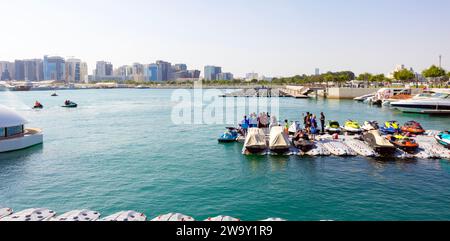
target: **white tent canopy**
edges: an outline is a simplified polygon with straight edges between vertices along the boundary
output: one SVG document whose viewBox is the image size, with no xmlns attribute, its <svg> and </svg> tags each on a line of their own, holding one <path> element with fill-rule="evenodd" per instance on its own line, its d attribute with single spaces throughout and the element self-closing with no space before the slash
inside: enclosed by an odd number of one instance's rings
<svg viewBox="0 0 450 241">
<path fill-rule="evenodd" d="M 20 126 L 25 124 L 29 122 L 19 114 L 13 110 L 2 105 L 0 105 L 0 128 L 12 127 L 16 126 Z"/>
</svg>

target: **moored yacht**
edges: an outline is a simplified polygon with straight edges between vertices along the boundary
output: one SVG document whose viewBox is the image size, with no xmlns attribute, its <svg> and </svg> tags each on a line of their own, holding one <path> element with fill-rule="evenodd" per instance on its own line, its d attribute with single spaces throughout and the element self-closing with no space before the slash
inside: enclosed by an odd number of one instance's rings
<svg viewBox="0 0 450 241">
<path fill-rule="evenodd" d="M 14 111 L 6 107 L 0 105 L 0 153 L 14 151 L 27 148 L 36 145 L 43 143 L 43 134 L 40 129 L 32 128 L 25 128 L 24 126 L 28 121 Z"/>
<path fill-rule="evenodd" d="M 391 104 L 392 107 L 398 109 L 403 112 L 413 113 L 436 114 L 450 114 L 450 95 L 443 93 L 437 93 L 428 98 L 415 98 L 408 100 L 401 101 L 395 102 Z"/>
</svg>

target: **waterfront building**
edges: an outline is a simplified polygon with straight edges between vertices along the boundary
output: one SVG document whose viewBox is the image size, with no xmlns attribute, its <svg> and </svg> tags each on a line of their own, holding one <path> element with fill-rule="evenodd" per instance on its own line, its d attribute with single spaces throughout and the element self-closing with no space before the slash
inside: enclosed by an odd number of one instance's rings
<svg viewBox="0 0 450 241">
<path fill-rule="evenodd" d="M 221 73 L 222 73 L 222 68 L 217 66 L 205 66 L 204 71 L 204 75 L 205 73 L 204 79 L 209 81 L 213 80 L 217 80 L 217 75 Z"/>
<path fill-rule="evenodd" d="M 199 79 L 200 77 L 201 71 L 199 70 L 191 70 L 187 71 L 189 72 L 189 78 L 195 79 Z"/>
<path fill-rule="evenodd" d="M 81 81 L 81 60 L 72 58 L 66 60 L 66 81 L 68 81 L 70 83 L 80 83 Z"/>
<path fill-rule="evenodd" d="M 102 61 L 97 61 L 96 66 L 95 75 L 95 79 L 99 81 L 108 80 L 110 80 L 113 75 L 113 66 L 110 62 Z"/>
<path fill-rule="evenodd" d="M 46 56 L 44 56 L 43 65 L 43 70 L 44 78 L 45 80 L 49 80 L 64 81 L 66 76 L 65 73 L 65 62 L 64 58 L 57 56 L 50 57 Z"/>
<path fill-rule="evenodd" d="M 0 61 L 0 80 L 4 81 L 5 80 L 11 80 L 14 78 L 15 70 L 14 66 L 14 62 L 2 61 Z"/>
<path fill-rule="evenodd" d="M 182 71 L 187 71 L 187 65 L 185 64 L 175 64 L 173 68 L 173 71 L 177 72 Z"/>
<path fill-rule="evenodd" d="M 221 73 L 217 74 L 217 75 L 216 79 L 219 80 L 233 80 L 234 77 L 232 73 L 226 72 L 225 73 Z"/>
<path fill-rule="evenodd" d="M 14 80 L 19 81 L 24 81 L 25 79 L 25 65 L 23 60 L 15 60 L 14 66 L 15 64 L 15 69 Z"/>
<path fill-rule="evenodd" d="M 158 81 L 158 74 L 159 70 L 158 69 L 158 65 L 156 64 L 149 64 L 144 66 L 144 77 L 145 81 L 150 81 L 154 82 Z"/>
<path fill-rule="evenodd" d="M 87 83 L 88 83 L 88 64 L 85 62 L 81 62 L 80 67 L 80 82 Z"/>
<path fill-rule="evenodd" d="M 158 67 L 158 77 L 157 81 L 168 81 L 169 79 L 169 75 L 171 71 L 171 63 L 163 61 L 159 60 L 161 61 L 157 61 L 156 64 Z"/>
</svg>

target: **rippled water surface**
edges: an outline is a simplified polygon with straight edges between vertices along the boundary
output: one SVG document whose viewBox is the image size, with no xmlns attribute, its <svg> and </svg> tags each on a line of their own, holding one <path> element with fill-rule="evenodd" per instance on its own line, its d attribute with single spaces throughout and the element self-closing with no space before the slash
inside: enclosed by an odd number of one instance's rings
<svg viewBox="0 0 450 241">
<path fill-rule="evenodd" d="M 292 220 L 450 220 L 450 162 L 443 160 L 379 161 L 360 157 L 348 158 L 327 157 L 323 158 L 241 156 L 242 144 L 218 144 L 216 139 L 224 130 L 224 125 L 174 125 L 171 120 L 172 107 L 176 104 L 171 101 L 172 90 L 82 90 L 76 91 L 59 91 L 59 97 L 50 97 L 51 92 L 0 92 L 0 103 L 14 108 L 30 120 L 30 127 L 44 128 L 45 138 L 44 145 L 17 152 L 0 154 L 0 206 L 7 206 L 18 210 L 31 207 L 48 207 L 60 213 L 74 209 L 87 208 L 106 214 L 129 209 L 143 212 L 151 217 L 170 212 L 181 212 L 201 219 L 221 214 L 234 216 L 246 220 L 256 220 L 271 217 L 280 217 Z M 349 118 L 361 121 L 372 119 L 380 121 L 395 119 L 401 122 L 413 119 L 419 121 L 428 129 L 449 129 L 450 118 L 421 115 L 405 114 L 387 109 L 376 108 L 351 101 L 323 100 L 298 100 L 286 98 L 280 100 L 280 113 L 283 119 L 300 119 L 300 112 L 311 111 L 317 113 L 324 111 L 328 118 L 343 121 Z M 59 107 L 66 98 L 78 103 L 80 107 L 76 109 L 64 109 Z M 29 110 L 37 98 L 46 106 L 42 111 Z"/>
</svg>

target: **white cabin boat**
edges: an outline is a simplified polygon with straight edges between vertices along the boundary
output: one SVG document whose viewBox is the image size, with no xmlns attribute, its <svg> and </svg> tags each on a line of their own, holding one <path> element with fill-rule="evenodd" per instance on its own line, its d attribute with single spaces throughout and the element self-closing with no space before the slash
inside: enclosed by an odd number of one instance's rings
<svg viewBox="0 0 450 241">
<path fill-rule="evenodd" d="M 27 128 L 23 127 L 29 122 L 20 115 L 14 111 L 4 106 L 0 106 L 0 153 L 14 151 L 23 149 L 43 143 L 43 135 L 42 130 L 35 128 Z"/>
</svg>

